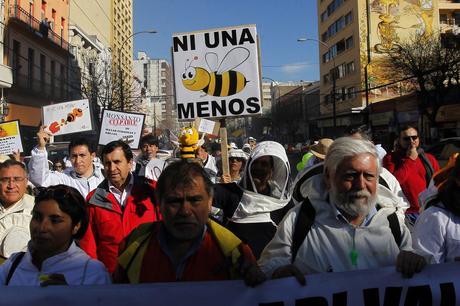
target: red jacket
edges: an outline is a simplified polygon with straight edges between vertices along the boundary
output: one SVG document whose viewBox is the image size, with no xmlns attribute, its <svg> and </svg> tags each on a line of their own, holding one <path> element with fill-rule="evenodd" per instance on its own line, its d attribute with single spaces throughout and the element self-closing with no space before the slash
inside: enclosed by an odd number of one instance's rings
<svg viewBox="0 0 460 306">
<path fill-rule="evenodd" d="M 101 261 L 111 273 L 115 270 L 117 264 L 118 250 L 120 242 L 135 228 L 142 223 L 153 222 L 161 219 L 159 208 L 155 203 L 154 198 L 154 186 L 153 182 L 142 177 L 135 177 L 134 184 L 123 208 L 109 191 L 107 179 L 105 180 L 94 190 L 87 197 L 87 209 L 89 217 L 89 226 L 84 236 L 80 241 L 81 248 L 90 256 Z"/>
<path fill-rule="evenodd" d="M 415 161 L 406 156 L 404 151 L 399 150 L 386 154 L 381 164 L 387 169 L 396 177 L 401 186 L 403 192 L 410 204 L 410 208 L 405 213 L 418 213 L 420 208 L 418 199 L 418 195 L 427 188 L 426 179 L 426 170 L 419 156 Z M 428 153 L 424 153 L 430 162 L 435 172 L 439 169 L 439 165 L 434 156 Z"/>
</svg>

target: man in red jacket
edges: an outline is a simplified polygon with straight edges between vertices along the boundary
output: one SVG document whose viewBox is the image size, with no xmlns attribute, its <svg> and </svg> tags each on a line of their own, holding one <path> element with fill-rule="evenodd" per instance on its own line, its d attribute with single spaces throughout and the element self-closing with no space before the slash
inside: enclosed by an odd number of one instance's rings
<svg viewBox="0 0 460 306">
<path fill-rule="evenodd" d="M 80 241 L 80 245 L 90 256 L 103 262 L 109 272 L 114 272 L 117 262 L 118 250 L 120 242 L 135 228 L 140 224 L 160 220 L 159 206 L 155 205 L 153 182 L 143 177 L 138 177 L 132 174 L 133 153 L 128 145 L 121 141 L 113 141 L 106 145 L 102 152 L 102 156 L 106 179 L 94 190 L 87 197 L 89 221 L 88 231 Z"/>
<path fill-rule="evenodd" d="M 419 148 L 420 144 L 420 140 L 418 131 L 415 127 L 409 126 L 405 126 L 400 131 L 396 150 L 388 154 L 384 157 L 382 162 L 384 167 L 386 168 L 396 177 L 400 184 L 403 192 L 410 204 L 410 208 L 405 212 L 410 222 L 414 222 L 418 216 L 420 207 L 418 200 L 419 193 L 426 189 L 433 174 L 439 169 L 439 165 L 434 156 L 424 152 Z"/>
</svg>

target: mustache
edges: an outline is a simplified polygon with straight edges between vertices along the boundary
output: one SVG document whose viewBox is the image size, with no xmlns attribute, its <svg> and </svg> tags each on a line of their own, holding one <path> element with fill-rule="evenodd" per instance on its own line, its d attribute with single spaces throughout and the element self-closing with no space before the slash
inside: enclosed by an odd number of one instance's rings
<svg viewBox="0 0 460 306">
<path fill-rule="evenodd" d="M 371 193 L 366 190 L 360 190 L 358 191 L 351 191 L 347 193 L 346 194 L 347 197 L 352 199 L 355 198 L 359 198 L 363 197 L 370 198 L 372 196 Z"/>
</svg>

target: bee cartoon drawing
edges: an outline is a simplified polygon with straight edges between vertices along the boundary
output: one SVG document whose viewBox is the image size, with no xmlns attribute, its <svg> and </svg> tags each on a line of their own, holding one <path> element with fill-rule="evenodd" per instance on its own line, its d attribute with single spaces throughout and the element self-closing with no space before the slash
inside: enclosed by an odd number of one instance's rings
<svg viewBox="0 0 460 306">
<path fill-rule="evenodd" d="M 243 90 L 248 82 L 242 73 L 234 70 L 248 59 L 250 54 L 248 49 L 241 47 L 235 47 L 226 54 L 217 68 L 218 56 L 216 53 L 210 52 L 206 53 L 205 59 L 210 71 L 202 67 L 192 66 L 193 60 L 197 60 L 197 56 L 187 65 L 188 59 L 185 65 L 185 70 L 182 76 L 182 82 L 185 88 L 191 91 L 203 91 L 205 95 L 220 97 L 224 97 L 233 95 Z"/>
</svg>

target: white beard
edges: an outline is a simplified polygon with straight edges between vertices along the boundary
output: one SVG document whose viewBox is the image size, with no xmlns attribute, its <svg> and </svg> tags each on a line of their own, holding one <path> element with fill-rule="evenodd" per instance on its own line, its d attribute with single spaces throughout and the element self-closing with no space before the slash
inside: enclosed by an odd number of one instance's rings
<svg viewBox="0 0 460 306">
<path fill-rule="evenodd" d="M 367 216 L 372 209 L 376 206 L 377 198 L 376 194 L 372 195 L 366 190 L 343 192 L 339 192 L 335 186 L 332 186 L 330 193 L 330 201 L 346 213 L 353 217 L 363 216 Z M 361 199 L 357 197 L 366 197 L 366 199 Z"/>
</svg>

